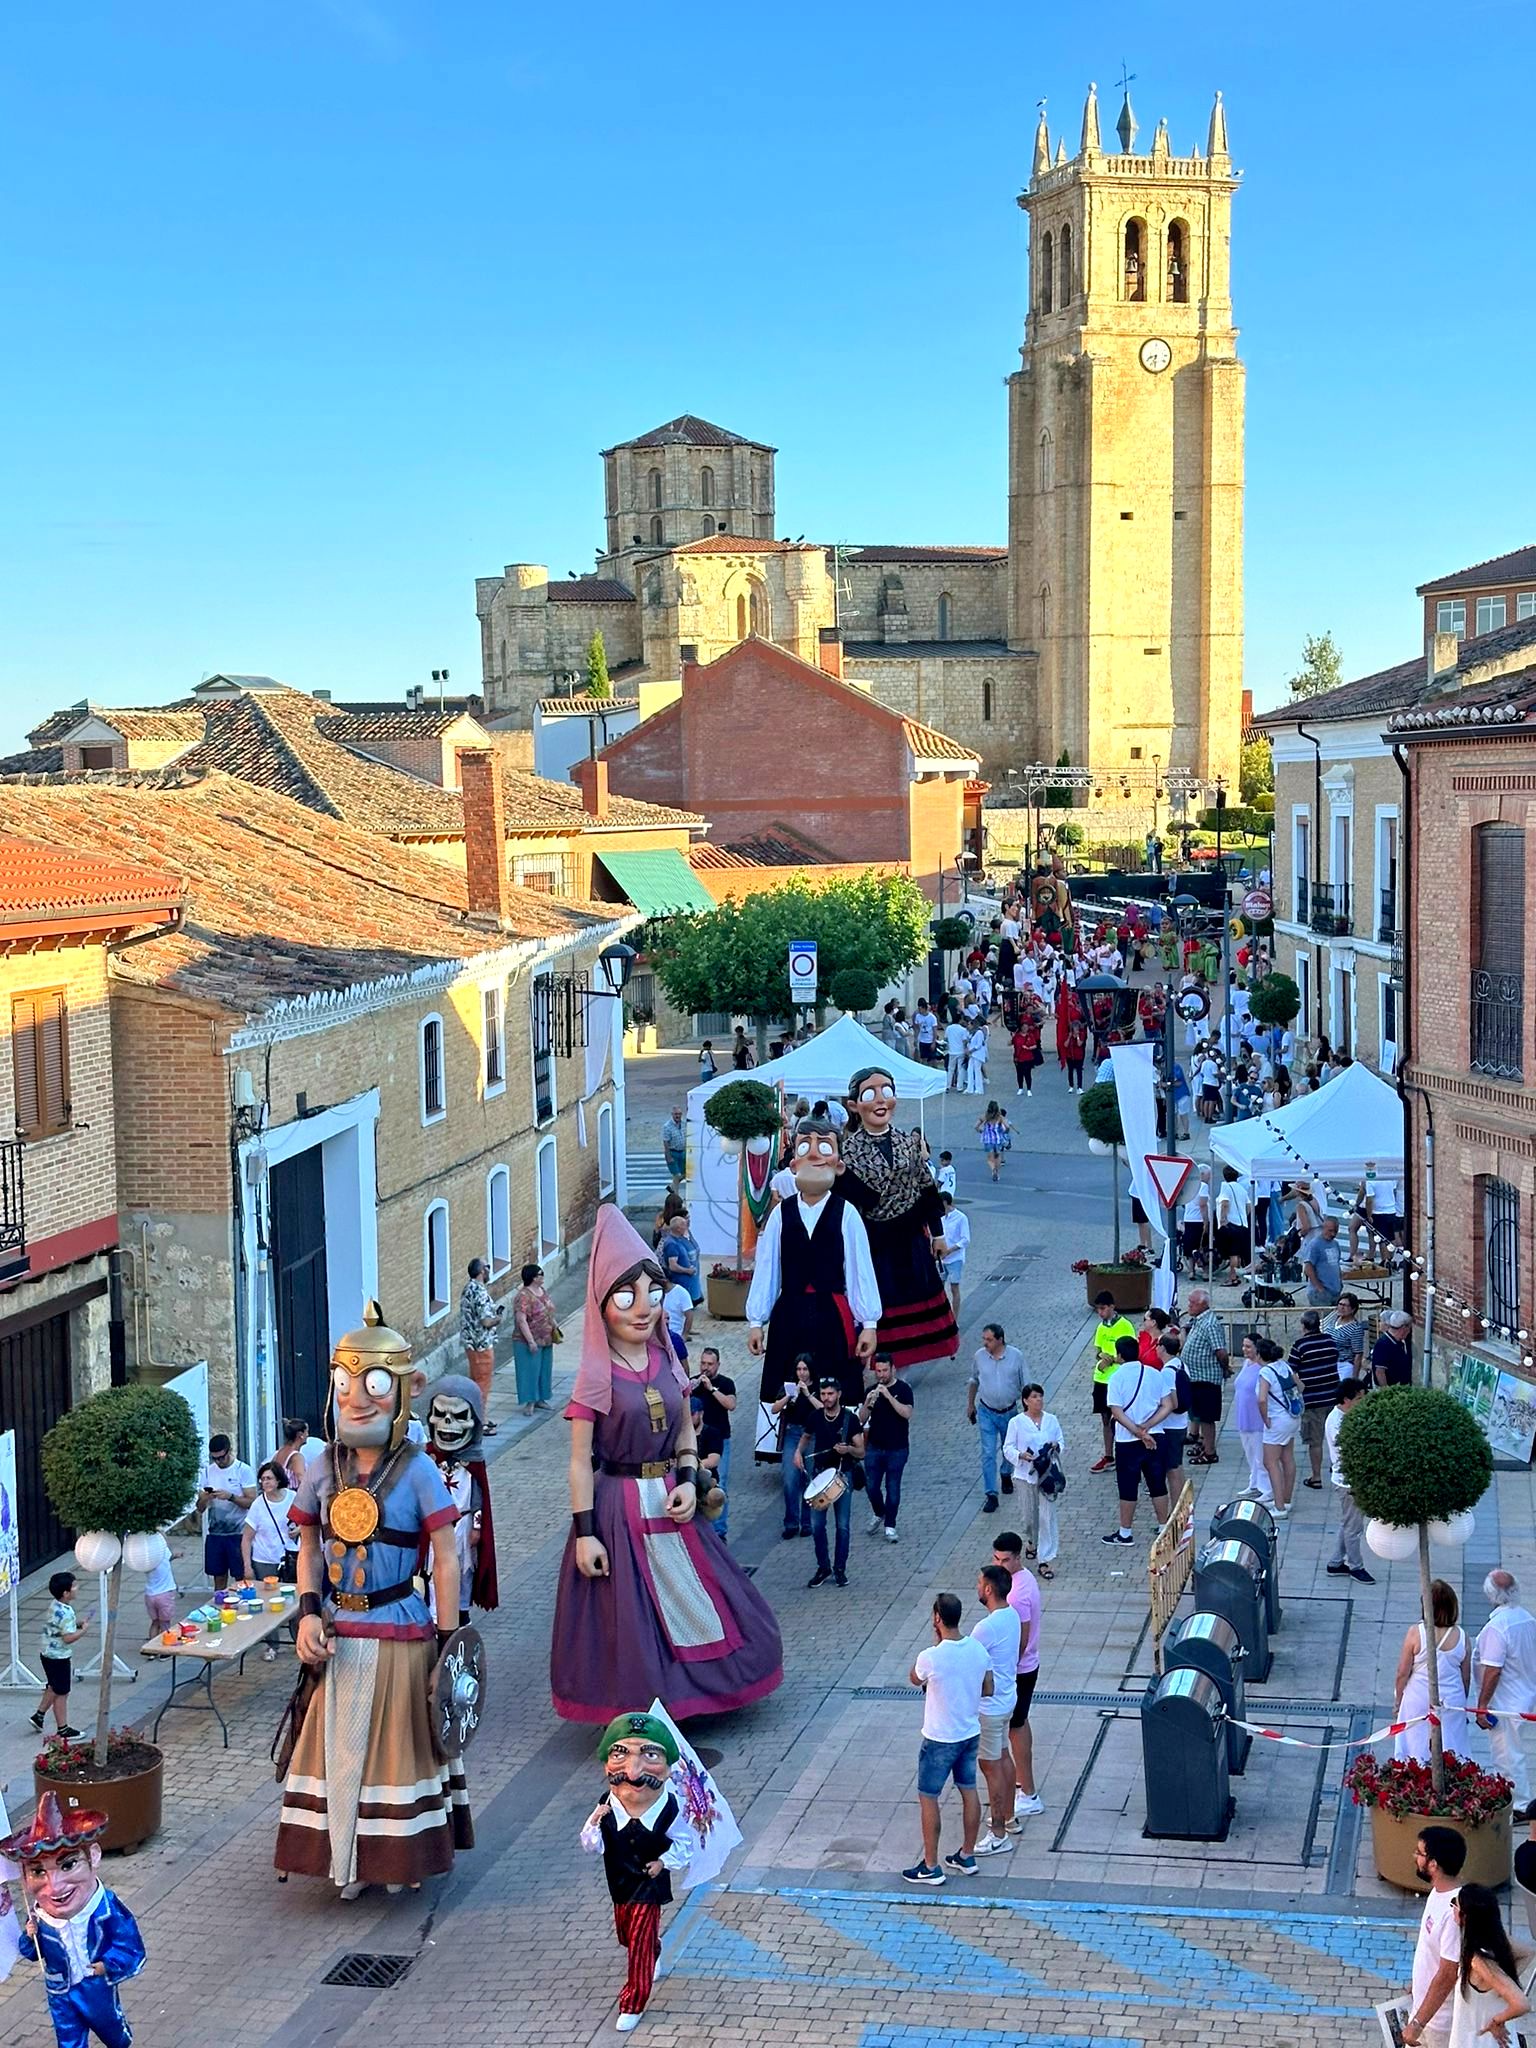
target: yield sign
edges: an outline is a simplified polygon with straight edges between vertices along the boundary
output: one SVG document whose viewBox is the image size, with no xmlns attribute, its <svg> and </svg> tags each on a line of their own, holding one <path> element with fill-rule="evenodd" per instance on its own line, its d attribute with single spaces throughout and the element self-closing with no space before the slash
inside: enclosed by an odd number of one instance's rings
<svg viewBox="0 0 1536 2048">
<path fill-rule="evenodd" d="M 1144 1158 L 1144 1164 L 1161 1201 L 1168 1209 L 1174 1205 L 1185 1181 L 1193 1169 L 1193 1161 L 1187 1158 L 1169 1155 L 1147 1154 Z"/>
</svg>

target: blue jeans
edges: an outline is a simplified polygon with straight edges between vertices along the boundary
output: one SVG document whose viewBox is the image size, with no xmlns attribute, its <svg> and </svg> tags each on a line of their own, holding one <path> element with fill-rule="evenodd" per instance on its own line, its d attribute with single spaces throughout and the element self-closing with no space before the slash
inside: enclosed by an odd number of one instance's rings
<svg viewBox="0 0 1536 2048">
<path fill-rule="evenodd" d="M 921 1796 L 938 1799 L 952 1775 L 957 1790 L 975 1789 L 979 1736 L 973 1736 L 960 1741 L 946 1742 L 924 1737 L 920 1744 L 916 1786 Z"/>
<path fill-rule="evenodd" d="M 539 1401 L 550 1402 L 552 1389 L 552 1344 L 532 1348 L 515 1338 L 513 1348 L 518 1403 L 525 1404 Z"/>
<path fill-rule="evenodd" d="M 881 1517 L 886 1528 L 895 1528 L 899 1512 L 903 1472 L 909 1456 L 909 1447 L 887 1448 L 866 1449 L 864 1461 L 867 1485 L 867 1496 L 872 1513 Z"/>
<path fill-rule="evenodd" d="M 998 1493 L 998 1468 L 1002 1443 L 1013 1414 L 999 1414 L 978 1400 L 976 1409 L 981 1458 L 984 1492 L 990 1496 Z M 1012 1468 L 1004 1458 L 1001 1469 L 1005 1476 L 1012 1477 Z"/>
<path fill-rule="evenodd" d="M 830 1509 L 812 1510 L 811 1519 L 818 1570 L 845 1571 L 848 1559 L 853 1491 L 850 1486 Z M 835 1519 L 835 1552 L 829 1559 L 827 1536 L 827 1524 L 829 1512 Z"/>
<path fill-rule="evenodd" d="M 809 1474 L 796 1467 L 794 1461 L 800 1440 L 800 1431 L 792 1427 L 781 1453 L 781 1462 L 784 1504 L 783 1527 L 786 1533 L 809 1533 L 812 1525 L 811 1513 L 804 1505 L 803 1498 Z"/>
<path fill-rule="evenodd" d="M 724 1440 L 720 1454 L 718 1472 L 719 1482 L 726 1495 L 726 1504 L 715 1524 L 716 1531 L 723 1538 L 728 1535 L 730 1477 L 732 1438 L 728 1437 Z"/>
</svg>

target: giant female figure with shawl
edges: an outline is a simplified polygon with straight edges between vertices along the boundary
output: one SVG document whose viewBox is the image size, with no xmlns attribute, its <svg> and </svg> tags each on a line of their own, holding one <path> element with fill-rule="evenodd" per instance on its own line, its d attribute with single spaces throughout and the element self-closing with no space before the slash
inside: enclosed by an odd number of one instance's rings
<svg viewBox="0 0 1536 2048">
<path fill-rule="evenodd" d="M 925 1360 L 955 1356 L 959 1346 L 958 1330 L 932 1248 L 933 1235 L 943 1233 L 943 1211 L 918 1132 L 894 1129 L 896 1091 L 893 1076 L 876 1066 L 856 1072 L 849 1084 L 849 1104 L 859 1119 L 842 1138 L 843 1173 L 839 1190 L 864 1217 L 881 1305 L 877 1349 L 891 1353 L 897 1372 Z"/>
<path fill-rule="evenodd" d="M 735 1709 L 763 1697 L 782 1681 L 782 1643 L 772 1611 L 713 1531 L 695 1517 L 697 1453 L 686 1378 L 668 1346 L 656 1337 L 664 1286 L 654 1256 L 619 1210 L 609 1203 L 599 1208 L 590 1263 L 581 1356 L 573 1398 L 564 1413 L 571 1426 L 569 1481 L 572 1523 L 560 1572 L 551 1651 L 551 1691 L 556 1712 L 567 1719 L 605 1725 L 628 1700 L 658 1696 L 676 1720 Z"/>
</svg>

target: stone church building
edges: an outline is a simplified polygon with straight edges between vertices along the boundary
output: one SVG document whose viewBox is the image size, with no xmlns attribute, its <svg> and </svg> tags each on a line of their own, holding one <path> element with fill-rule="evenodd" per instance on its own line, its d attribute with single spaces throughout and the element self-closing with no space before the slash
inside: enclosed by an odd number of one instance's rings
<svg viewBox="0 0 1536 2048">
<path fill-rule="evenodd" d="M 775 497 L 774 448 L 688 414 L 604 451 L 605 540 L 591 573 L 553 581 L 545 567 L 524 561 L 475 583 L 487 713 L 502 725 L 529 726 L 539 700 L 580 691 L 590 636 L 601 629 L 618 694 L 679 679 L 685 647 L 703 665 L 754 635 L 815 664 L 825 630 L 841 631 L 847 673 L 892 710 L 963 740 L 991 777 L 1038 759 L 1158 776 L 1171 768 L 1235 782 L 1241 741 L 1243 385 L 1230 297 L 1230 206 L 1237 184 L 1218 95 L 1204 152 L 1173 156 L 1164 122 L 1142 154 L 1128 95 L 1117 123 L 1118 150 L 1103 148 L 1095 90 L 1089 88 L 1076 156 L 1039 119 L 1030 184 L 1017 201 L 1031 220 L 1030 295 L 1019 367 L 1010 375 L 1008 545 L 840 545 L 784 540 Z"/>
</svg>

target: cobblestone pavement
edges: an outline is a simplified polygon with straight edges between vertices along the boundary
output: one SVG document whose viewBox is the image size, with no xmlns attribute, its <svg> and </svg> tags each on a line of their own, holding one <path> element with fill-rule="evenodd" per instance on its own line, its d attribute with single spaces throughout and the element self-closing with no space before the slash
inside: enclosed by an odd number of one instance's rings
<svg viewBox="0 0 1536 2048">
<path fill-rule="evenodd" d="M 1237 1812 L 1226 1844 L 1143 1842 L 1139 1695 L 1147 1680 L 1145 1552 L 1105 1550 L 1112 1483 L 1092 1476 L 1085 1305 L 1070 1259 L 1107 1242 L 1108 1164 L 1085 1153 L 1071 1100 L 1049 1066 L 995 1191 L 974 1148 L 975 1098 L 929 1105 L 930 1137 L 953 1144 L 974 1232 L 961 1361 L 917 1369 L 914 1443 L 896 1548 L 870 1538 L 857 1514 L 849 1588 L 807 1591 L 808 1544 L 780 1542 L 778 1475 L 738 1454 L 731 1544 L 776 1608 L 786 1636 L 786 1683 L 765 1703 L 691 1731 L 713 1753 L 748 1838 L 721 1888 L 689 1897 L 673 1915 L 657 1994 L 639 2037 L 658 2043 L 934 2048 L 1235 2042 L 1253 2048 L 1367 2042 L 1370 2005 L 1403 1981 L 1413 1909 L 1373 1877 L 1357 1811 L 1338 1802 L 1341 1753 L 1263 1748 L 1234 1786 Z M 599 1867 L 575 1843 L 598 1786 L 591 1730 L 560 1724 L 548 1707 L 547 1641 L 566 1517 L 564 1428 L 557 1417 L 515 1418 L 510 1370 L 498 1375 L 493 1480 L 505 1606 L 485 1623 L 495 1690 L 470 1770 L 479 1844 L 445 1881 L 414 1896 L 341 1904 L 326 1886 L 276 1883 L 271 1867 L 277 1796 L 266 1751 L 293 1673 L 287 1661 L 215 1680 L 233 1732 L 227 1751 L 207 1716 L 166 1719 L 166 1825 L 153 1843 L 105 1871 L 142 1921 L 151 1962 L 125 1999 L 146 2048 L 418 2044 L 426 2038 L 578 2048 L 610 2037 L 620 1972 Z M 1048 1384 L 1068 1441 L 1062 1560 L 1045 1594 L 1044 1661 L 1034 1720 L 1044 1813 L 1012 1854 L 936 1894 L 909 1892 L 898 1877 L 916 1847 L 913 1777 L 920 1711 L 904 1677 L 941 1587 L 966 1595 L 1007 1514 L 983 1516 L 975 1434 L 965 1423 L 962 1383 L 981 1320 L 996 1316 Z M 1405 1566 L 1344 1597 L 1322 1571 L 1331 1501 L 1307 1491 L 1282 1539 L 1285 1610 L 1271 1682 L 1253 1695 L 1263 1719 L 1309 1742 L 1338 1741 L 1379 1715 L 1414 1590 Z M 1504 1474 L 1469 1551 L 1440 1560 L 1470 1591 L 1498 1555 L 1534 1571 L 1530 1478 Z M 0 2048 L 47 2040 L 37 1972 L 21 1967 L 0 1990 Z M 352 1952 L 413 1958 L 403 1982 L 379 1993 L 323 1986 L 323 1975 Z M 637 1126 L 692 1070 L 687 1054 L 638 1062 L 630 1095 Z M 1227 1440 L 1221 1466 L 1196 1478 L 1202 1516 L 1239 1481 Z M 740 1324 L 707 1331 L 751 1386 Z M 164 1694 L 158 1671 L 129 1689 L 129 1712 Z M 12 1812 L 25 1810 L 25 1781 L 11 1777 Z"/>
</svg>

